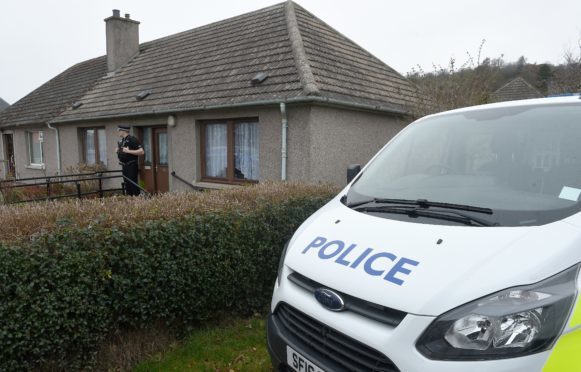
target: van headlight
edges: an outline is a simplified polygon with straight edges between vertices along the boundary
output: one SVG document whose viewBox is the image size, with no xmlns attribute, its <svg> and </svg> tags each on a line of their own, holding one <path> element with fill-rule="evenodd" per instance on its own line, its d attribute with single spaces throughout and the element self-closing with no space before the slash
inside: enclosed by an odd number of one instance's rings
<svg viewBox="0 0 581 372">
<path fill-rule="evenodd" d="M 286 254 L 289 244 L 290 240 L 288 241 L 287 241 L 281 253 L 281 256 L 279 262 L 277 276 L 277 281 L 278 285 L 280 285 L 281 277 L 284 265 L 284 262 Z"/>
<path fill-rule="evenodd" d="M 518 357 L 543 351 L 549 349 L 560 334 L 571 312 L 576 294 L 576 284 L 579 264 L 548 279 L 533 285 L 508 289 L 464 305 L 441 316 L 433 322 L 418 340 L 417 349 L 428 358 L 438 360 L 482 360 Z"/>
</svg>

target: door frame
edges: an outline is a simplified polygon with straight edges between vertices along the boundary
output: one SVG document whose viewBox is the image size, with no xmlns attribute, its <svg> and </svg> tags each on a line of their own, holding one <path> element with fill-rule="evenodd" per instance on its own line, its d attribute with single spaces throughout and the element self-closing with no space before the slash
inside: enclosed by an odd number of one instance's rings
<svg viewBox="0 0 581 372">
<path fill-rule="evenodd" d="M 3 156 L 5 165 L 4 170 L 4 177 L 8 179 L 11 175 L 14 179 L 16 176 L 15 151 L 14 142 L 14 133 L 10 131 L 11 132 L 6 132 L 2 133 L 2 142 Z M 9 152 L 8 139 L 10 136 L 11 150 L 11 155 Z M 10 168 L 12 168 L 12 173 L 10 172 Z"/>
</svg>

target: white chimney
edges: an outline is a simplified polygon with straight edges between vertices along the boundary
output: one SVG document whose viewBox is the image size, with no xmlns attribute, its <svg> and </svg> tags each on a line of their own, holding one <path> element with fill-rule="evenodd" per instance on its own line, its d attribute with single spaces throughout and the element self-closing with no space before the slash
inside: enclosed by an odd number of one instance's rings
<svg viewBox="0 0 581 372">
<path fill-rule="evenodd" d="M 120 14 L 120 10 L 113 10 L 113 15 L 105 19 L 106 25 L 106 34 L 107 54 L 108 72 L 114 72 L 133 58 L 139 51 L 139 22 L 130 19 L 130 15 L 126 13 L 124 19 Z"/>
</svg>

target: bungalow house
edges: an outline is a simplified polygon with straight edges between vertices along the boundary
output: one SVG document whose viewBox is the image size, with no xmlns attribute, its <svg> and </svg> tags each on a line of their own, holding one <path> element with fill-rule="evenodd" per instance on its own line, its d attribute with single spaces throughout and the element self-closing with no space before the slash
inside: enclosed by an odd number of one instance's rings
<svg viewBox="0 0 581 372">
<path fill-rule="evenodd" d="M 1 156 L 9 156 L 7 149 L 11 144 L 18 178 L 56 174 L 80 163 L 102 163 L 112 170 L 120 168 L 115 153 L 118 138 L 116 129 L 119 124 L 131 125 L 133 133 L 144 144 L 145 154 L 141 159 L 140 178 L 150 191 L 159 192 L 189 188 L 175 174 L 189 183 L 208 188 L 266 180 L 292 180 L 321 181 L 344 185 L 347 165 L 354 163 L 364 163 L 411 120 L 409 114 L 416 90 L 412 83 L 384 63 L 292 1 L 287 2 L 145 43 L 139 44 L 139 23 L 116 10 L 106 20 L 107 55 L 76 64 L 31 93 L 0 114 L 0 129 L 3 135 Z"/>
<path fill-rule="evenodd" d="M 517 77 L 506 84 L 491 94 L 490 102 L 501 102 L 508 101 L 525 99 L 540 98 L 544 97 L 539 91 L 524 79 L 521 77 Z"/>
</svg>

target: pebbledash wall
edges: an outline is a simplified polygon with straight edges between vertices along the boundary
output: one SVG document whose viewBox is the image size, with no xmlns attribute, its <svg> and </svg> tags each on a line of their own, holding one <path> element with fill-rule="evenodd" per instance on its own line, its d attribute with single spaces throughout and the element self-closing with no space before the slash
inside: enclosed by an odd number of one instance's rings
<svg viewBox="0 0 581 372">
<path fill-rule="evenodd" d="M 288 130 L 287 141 L 287 181 L 329 182 L 341 186 L 346 183 L 346 170 L 349 164 L 364 164 L 383 146 L 408 123 L 408 119 L 384 113 L 367 112 L 315 105 L 287 105 Z M 102 127 L 106 128 L 107 154 L 107 169 L 112 170 L 120 169 L 115 152 L 118 140 L 117 127 L 121 123 L 131 125 L 133 130 L 140 126 L 166 126 L 169 138 L 169 172 L 175 171 L 179 176 L 195 183 L 201 180 L 199 123 L 205 120 L 239 118 L 258 118 L 260 141 L 260 180 L 281 180 L 281 113 L 279 107 L 274 105 L 251 108 L 183 113 L 176 114 L 176 127 L 167 126 L 167 115 L 151 116 L 144 118 L 131 118 L 55 124 L 59 129 L 61 146 L 61 171 L 78 165 L 82 158 L 81 140 L 79 134 L 81 128 Z M 16 149 L 27 149 L 26 130 L 40 130 L 44 132 L 44 150 L 45 169 L 34 169 L 28 166 L 28 151 L 16 151 L 16 165 L 19 178 L 53 175 L 57 173 L 56 138 L 55 132 L 45 127 L 16 128 L 14 132 Z M 170 176 L 170 190 L 188 190 L 187 186 Z"/>
<path fill-rule="evenodd" d="M 409 123 L 411 119 L 390 115 L 325 107 L 313 106 L 311 110 L 310 121 L 311 142 L 309 149 L 311 155 L 305 158 L 312 160 L 309 166 L 309 178 L 332 183 L 343 187 L 346 183 L 346 171 L 348 166 L 352 164 L 359 164 L 364 165 L 392 138 Z"/>
</svg>

